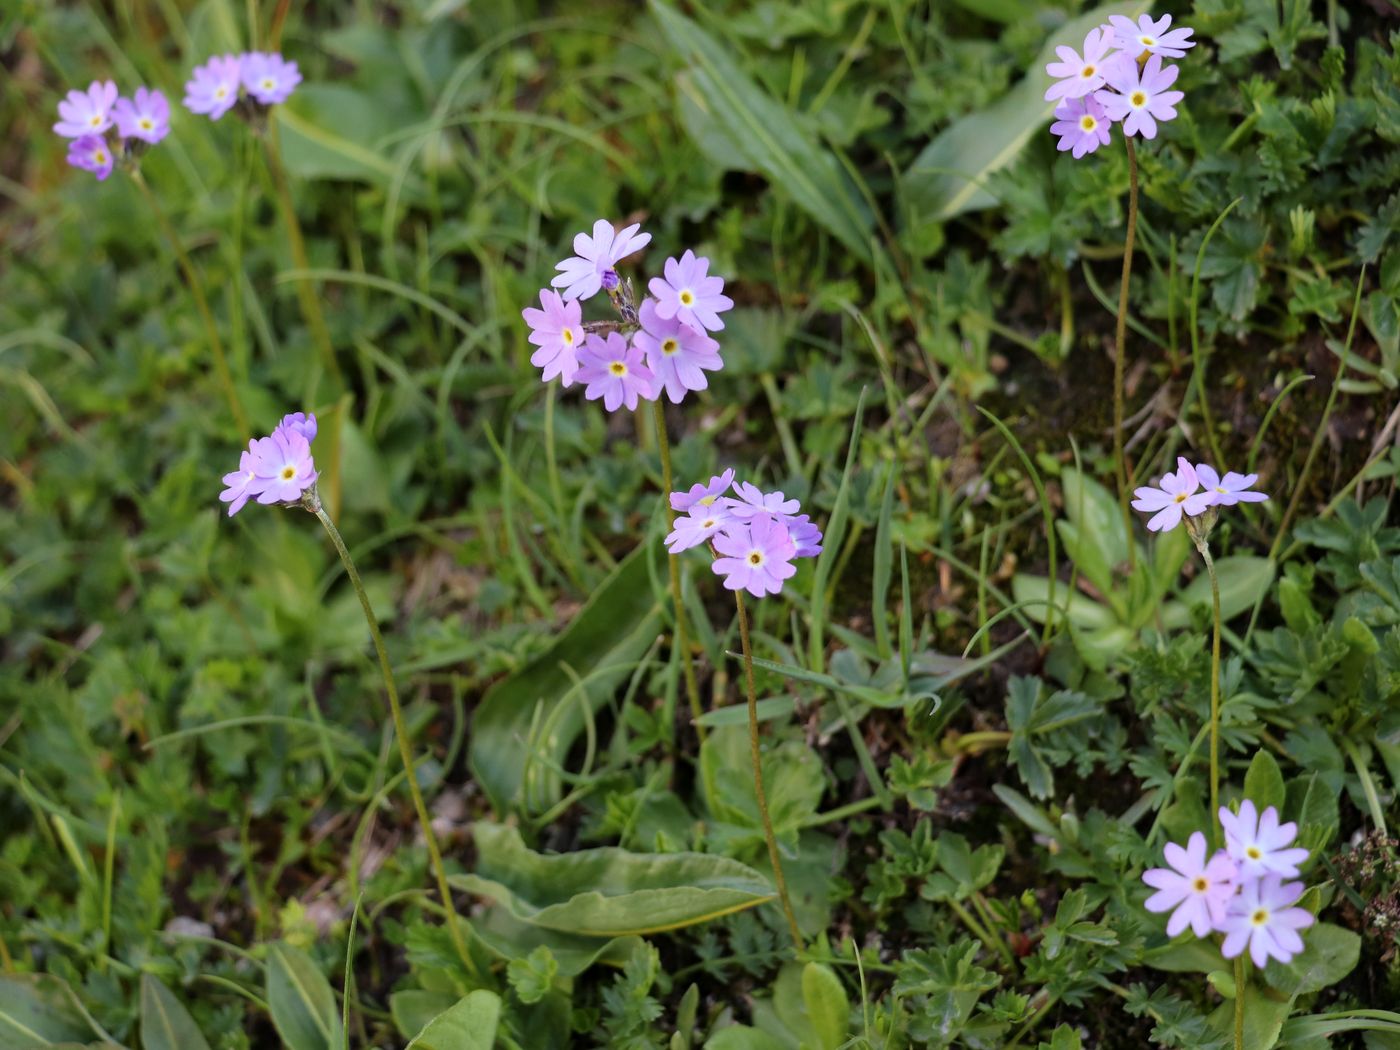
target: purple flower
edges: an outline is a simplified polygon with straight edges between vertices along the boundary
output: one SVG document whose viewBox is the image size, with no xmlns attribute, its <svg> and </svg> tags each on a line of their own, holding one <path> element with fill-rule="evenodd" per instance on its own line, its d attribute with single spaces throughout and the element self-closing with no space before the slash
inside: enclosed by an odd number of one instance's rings
<svg viewBox="0 0 1400 1050">
<path fill-rule="evenodd" d="M 255 443 L 250 440 L 248 449 L 241 453 L 239 470 L 223 476 L 222 481 L 227 487 L 218 498 L 223 502 L 229 503 L 228 516 L 236 514 L 256 492 L 254 485 L 257 480 L 253 467 L 254 462 L 252 453 Z"/>
<path fill-rule="evenodd" d="M 1110 53 L 1114 45 L 1113 36 L 1101 26 L 1088 31 L 1083 44 L 1083 57 L 1071 48 L 1062 44 L 1055 49 L 1060 61 L 1047 64 L 1046 73 L 1058 81 L 1045 91 L 1044 100 L 1051 101 L 1063 98 L 1078 98 L 1090 94 L 1105 85 L 1107 75 L 1115 62 Z"/>
<path fill-rule="evenodd" d="M 1230 902 L 1224 922 L 1219 928 L 1226 934 L 1222 947 L 1223 957 L 1232 959 L 1241 954 L 1247 943 L 1255 965 L 1263 969 L 1272 957 L 1286 963 L 1303 950 L 1303 943 L 1298 931 L 1312 925 L 1316 918 L 1304 908 L 1291 907 L 1301 896 L 1305 887 L 1300 883 L 1284 883 L 1278 875 L 1270 875 L 1261 879 L 1246 881 L 1237 897 Z"/>
<path fill-rule="evenodd" d="M 296 63 L 285 59 L 277 53 L 247 52 L 240 56 L 241 78 L 243 86 L 251 97 L 263 105 L 269 105 L 285 102 L 302 78 Z"/>
<path fill-rule="evenodd" d="M 594 225 L 591 237 L 584 233 L 577 234 L 573 242 L 575 255 L 558 263 L 555 268 L 560 271 L 551 281 L 551 285 L 562 290 L 563 298 L 567 301 L 590 298 L 602 288 L 606 279 L 611 281 L 610 287 L 616 287 L 616 274 L 611 278 L 606 278 L 617 262 L 646 246 L 651 240 L 650 233 L 638 233 L 641 225 L 633 224 L 616 233 L 611 223 L 604 219 L 598 219 Z"/>
<path fill-rule="evenodd" d="M 723 507 L 696 505 L 689 514 L 676 520 L 672 530 L 665 539 L 669 552 L 675 554 L 702 544 L 721 530 L 734 524 L 734 520 Z"/>
<path fill-rule="evenodd" d="M 1175 106 L 1184 96 L 1183 92 L 1168 90 L 1178 76 L 1179 66 L 1167 66 L 1164 70 L 1161 56 L 1152 55 L 1140 70 L 1135 62 L 1126 61 L 1116 64 L 1108 73 L 1108 84 L 1118 92 L 1100 90 L 1094 94 L 1112 121 L 1123 121 L 1124 135 L 1140 135 L 1149 140 L 1156 137 L 1158 121 L 1169 121 L 1177 115 Z"/>
<path fill-rule="evenodd" d="M 119 97 L 112 109 L 112 116 L 116 123 L 119 135 L 123 138 L 135 138 L 154 145 L 159 142 L 170 132 L 170 107 L 167 99 L 161 91 L 140 87 L 135 91 L 134 100 Z"/>
<path fill-rule="evenodd" d="M 277 429 L 299 434 L 305 439 L 308 444 L 314 441 L 318 430 L 316 415 L 299 412 L 287 414 L 278 425 Z"/>
<path fill-rule="evenodd" d="M 1150 15 L 1142 14 L 1135 25 L 1129 18 L 1119 15 L 1110 16 L 1109 21 L 1118 45 L 1129 58 L 1136 59 L 1145 52 L 1166 57 L 1180 58 L 1184 56 L 1186 50 L 1196 45 L 1190 38 L 1194 31 L 1188 27 L 1167 31 L 1173 19 L 1168 13 L 1155 23 Z"/>
<path fill-rule="evenodd" d="M 822 552 L 823 533 L 810 519 L 807 514 L 782 518 L 794 542 L 796 550 L 796 557 L 814 557 Z"/>
<path fill-rule="evenodd" d="M 646 353 L 648 365 L 673 403 L 680 403 L 686 392 L 704 390 L 708 384 L 705 370 L 720 370 L 723 365 L 719 352 L 719 343 L 704 332 L 681 322 L 678 318 L 664 319 L 659 316 L 654 300 L 648 299 L 641 305 L 639 317 L 642 328 L 634 337 L 635 344 Z"/>
<path fill-rule="evenodd" d="M 558 376 L 562 378 L 562 386 L 571 386 L 579 366 L 578 352 L 587 338 L 581 323 L 581 304 L 575 300 L 567 302 L 556 292 L 544 288 L 539 292 L 542 309 L 527 307 L 521 313 L 531 332 L 527 340 L 539 348 L 531 356 L 531 363 L 543 369 L 542 380 L 547 382 Z"/>
<path fill-rule="evenodd" d="M 87 135 L 72 141 L 66 159 L 71 166 L 93 172 L 99 181 L 105 180 L 112 173 L 115 156 L 102 135 Z"/>
<path fill-rule="evenodd" d="M 1073 157 L 1077 159 L 1109 143 L 1111 123 L 1108 119 L 1103 106 L 1092 95 L 1081 98 L 1067 99 L 1060 102 L 1055 109 L 1056 122 L 1051 125 L 1050 132 L 1061 137 L 1056 147 L 1060 152 L 1072 150 Z"/>
<path fill-rule="evenodd" d="M 296 430 L 279 427 L 269 437 L 257 439 L 250 444 L 252 459 L 251 464 L 255 479 L 251 486 L 259 504 L 299 502 L 303 492 L 316 481 L 317 475 L 308 442 L 303 434 Z"/>
<path fill-rule="evenodd" d="M 656 315 L 663 320 L 675 319 L 694 328 L 712 331 L 723 330 L 724 324 L 717 315 L 734 307 L 733 300 L 721 293 L 725 283 L 722 277 L 708 275 L 709 260 L 705 257 L 698 257 L 688 248 L 680 259 L 668 258 L 664 266 L 664 278 L 652 278 L 648 288 L 656 299 Z"/>
<path fill-rule="evenodd" d="M 1297 826 L 1294 822 L 1280 824 L 1278 811 L 1271 805 L 1259 815 L 1252 800 L 1244 799 L 1237 816 L 1224 806 L 1220 807 L 1218 815 L 1225 834 L 1226 849 L 1245 879 L 1256 879 L 1263 876 L 1296 877 L 1299 873 L 1298 865 L 1307 860 L 1310 851 L 1303 848 L 1288 848 L 1296 838 Z"/>
<path fill-rule="evenodd" d="M 1223 506 L 1232 506 L 1242 502 L 1252 503 L 1266 501 L 1269 497 L 1265 494 L 1250 490 L 1258 478 L 1257 474 L 1241 475 L 1234 472 L 1227 472 L 1222 479 L 1213 467 L 1206 464 L 1197 464 L 1195 468 L 1198 477 L 1212 505 Z"/>
<path fill-rule="evenodd" d="M 1154 913 L 1175 909 L 1168 921 L 1166 931 L 1169 937 L 1176 937 L 1189 925 L 1197 937 L 1205 937 L 1224 922 L 1228 903 L 1236 891 L 1237 870 L 1230 858 L 1220 851 L 1208 860 L 1205 834 L 1198 831 L 1191 834 L 1186 849 L 1174 843 L 1167 843 L 1164 852 L 1169 868 L 1152 868 L 1143 874 L 1143 882 L 1158 891 L 1146 900 L 1144 907 Z"/>
<path fill-rule="evenodd" d="M 1184 457 L 1178 457 L 1178 472 L 1165 474 L 1159 483 L 1159 488 L 1137 487 L 1132 506 L 1139 511 L 1155 513 L 1146 525 L 1150 531 L 1169 531 L 1179 525 L 1183 515 L 1194 516 L 1203 512 L 1211 503 L 1209 494 L 1196 492 L 1200 485 L 1195 470 Z"/>
<path fill-rule="evenodd" d="M 57 106 L 61 120 L 53 125 L 53 130 L 61 136 L 68 138 L 77 138 L 101 134 L 112 126 L 111 110 L 117 99 L 117 89 L 113 81 L 93 81 L 86 91 L 71 90 Z"/>
<path fill-rule="evenodd" d="M 731 486 L 734 479 L 734 470 L 726 469 L 722 474 L 711 478 L 707 484 L 695 484 L 687 492 L 671 492 L 670 497 L 670 506 L 677 511 L 688 511 L 697 506 L 712 506 Z"/>
<path fill-rule="evenodd" d="M 761 516 L 747 524 L 735 522 L 714 537 L 715 550 L 722 555 L 713 562 L 712 567 L 715 573 L 724 577 L 724 587 L 733 591 L 744 590 L 757 597 L 780 592 L 784 581 L 797 572 L 791 561 L 796 557 L 796 548 L 787 528 L 772 518 Z"/>
<path fill-rule="evenodd" d="M 192 70 L 192 78 L 185 86 L 184 106 L 192 112 L 207 115 L 213 120 L 217 120 L 237 103 L 239 95 L 241 62 L 238 56 L 224 55 L 211 58 L 203 65 Z"/>
<path fill-rule="evenodd" d="M 737 482 L 734 487 L 739 498 L 727 497 L 721 501 L 736 519 L 747 521 L 760 517 L 780 518 L 795 515 L 800 509 L 800 502 L 795 499 L 786 499 L 782 491 L 765 493 L 753 485 L 745 482 Z"/>
<path fill-rule="evenodd" d="M 655 377 L 643 362 L 642 352 L 617 332 L 610 332 L 605 340 L 596 335 L 588 335 L 578 355 L 579 367 L 574 378 L 586 384 L 585 396 L 589 401 L 602 397 L 607 411 L 613 411 L 623 404 L 630 410 L 635 410 L 639 399 L 655 400 Z"/>
</svg>

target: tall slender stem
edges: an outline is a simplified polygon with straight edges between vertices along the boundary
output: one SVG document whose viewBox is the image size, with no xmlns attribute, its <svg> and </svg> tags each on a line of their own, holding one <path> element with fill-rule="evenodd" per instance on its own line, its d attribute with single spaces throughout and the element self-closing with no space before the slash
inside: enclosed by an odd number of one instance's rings
<svg viewBox="0 0 1400 1050">
<path fill-rule="evenodd" d="M 674 603 L 675 647 L 678 652 L 690 707 L 696 731 L 702 744 L 705 738 L 705 731 L 699 720 L 704 713 L 688 645 L 685 610 L 683 603 L 679 559 L 676 554 L 668 554 L 670 584 Z M 675 512 L 670 503 L 670 495 L 674 486 L 668 436 L 663 409 L 659 398 L 653 402 L 655 422 L 663 476 L 663 497 L 669 527 L 674 528 Z"/>
<path fill-rule="evenodd" d="M 1138 209 L 1138 174 L 1135 152 L 1131 137 L 1125 135 L 1124 140 L 1127 152 L 1130 178 L 1126 235 L 1122 263 L 1119 301 L 1117 313 L 1114 358 L 1114 388 L 1113 392 L 1115 465 L 1119 491 L 1119 500 L 1127 539 L 1128 572 L 1131 577 L 1135 567 L 1136 555 L 1135 544 L 1132 540 L 1132 519 L 1129 504 L 1130 474 L 1127 465 L 1124 444 L 1124 387 L 1126 328 L 1130 282 Z"/>
<path fill-rule="evenodd" d="M 1246 984 L 1243 952 L 1234 961 L 1235 998 L 1234 1003 L 1234 1044 L 1235 1050 L 1245 1050 L 1244 1033 L 1245 1006 L 1244 1001 Z"/>
<path fill-rule="evenodd" d="M 332 540 L 362 607 L 376 651 L 388 699 L 400 756 L 413 803 L 429 854 L 453 943 L 468 972 L 475 974 L 477 970 L 460 927 L 460 920 L 453 903 L 441 854 L 417 779 L 407 730 L 387 654 L 373 609 L 349 552 L 337 528 L 322 506 L 313 488 L 304 499 L 304 505 L 316 515 Z"/>
<path fill-rule="evenodd" d="M 1212 654 L 1210 678 L 1211 697 L 1210 720 L 1210 809 L 1212 833 L 1211 838 L 1216 841 L 1219 837 L 1215 830 L 1218 826 L 1219 758 L 1220 688 L 1221 616 L 1219 585 L 1215 567 L 1207 544 L 1203 539 L 1198 545 L 1198 549 L 1205 563 L 1211 584 L 1213 613 Z"/>
<path fill-rule="evenodd" d="M 242 438 L 246 438 L 250 433 L 248 419 L 238 396 L 228 364 L 223 344 L 207 301 L 199 275 L 168 218 L 138 168 L 131 171 L 132 180 L 148 203 L 181 269 L 203 323 L 214 359 L 215 371 L 228 403 L 230 412 Z"/>
<path fill-rule="evenodd" d="M 742 592 L 735 590 L 735 596 L 745 670 L 751 759 L 756 798 L 760 813 L 770 858 L 781 903 L 787 919 L 794 944 L 798 952 L 804 951 L 803 938 L 791 903 L 768 807 L 763 778 L 757 714 L 757 706 L 749 628 Z"/>
</svg>

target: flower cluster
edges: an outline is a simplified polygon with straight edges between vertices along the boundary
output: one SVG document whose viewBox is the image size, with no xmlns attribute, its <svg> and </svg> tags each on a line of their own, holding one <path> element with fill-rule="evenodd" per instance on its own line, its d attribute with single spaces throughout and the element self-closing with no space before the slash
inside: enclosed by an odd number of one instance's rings
<svg viewBox="0 0 1400 1050">
<path fill-rule="evenodd" d="M 296 62 L 287 60 L 277 53 L 245 52 L 241 54 L 226 54 L 214 57 L 192 71 L 191 79 L 185 85 L 184 106 L 193 113 L 205 115 L 216 121 L 238 103 L 241 91 L 246 91 L 249 98 L 265 106 L 284 102 L 302 79 Z"/>
<path fill-rule="evenodd" d="M 1228 472 L 1222 477 L 1212 466 L 1202 463 L 1193 465 L 1183 457 L 1178 457 L 1178 470 L 1163 476 L 1157 487 L 1138 487 L 1131 505 L 1137 510 L 1153 514 L 1146 525 L 1150 531 L 1170 531 L 1187 518 L 1199 516 L 1216 507 L 1265 501 L 1269 498 L 1266 494 L 1251 490 L 1259 475 Z"/>
<path fill-rule="evenodd" d="M 1125 16 L 1112 16 L 1109 23 L 1089 30 L 1080 53 L 1065 45 L 1055 49 L 1059 60 L 1046 65 L 1046 73 L 1057 80 L 1044 94 L 1047 101 L 1059 100 L 1050 133 L 1059 136 L 1058 151 L 1071 151 L 1076 159 L 1109 143 L 1111 125 L 1121 122 L 1124 135 L 1153 139 L 1157 134 L 1157 122 L 1172 120 L 1184 93 L 1171 89 L 1178 76 L 1178 66 L 1162 64 L 1164 58 L 1181 58 L 1193 45 L 1191 28 L 1169 29 L 1172 20 L 1169 14 L 1156 21 L 1144 14 L 1135 23 Z"/>
<path fill-rule="evenodd" d="M 59 121 L 52 126 L 59 135 L 71 140 L 67 160 L 71 166 L 94 173 L 100 182 L 111 174 L 118 157 L 134 150 L 132 141 L 152 145 L 161 141 L 170 131 L 170 109 L 168 101 L 160 91 L 139 87 L 132 98 L 119 97 L 115 83 L 110 81 L 93 81 L 85 91 L 73 90 L 58 104 Z M 108 141 L 108 133 L 115 129 L 117 144 L 114 148 Z"/>
<path fill-rule="evenodd" d="M 1225 833 L 1225 848 L 1208 857 L 1205 834 L 1193 832 L 1185 848 L 1169 842 L 1163 851 L 1168 867 L 1148 870 L 1141 878 L 1154 892 L 1143 905 L 1151 912 L 1172 911 L 1165 932 L 1174 938 L 1189 926 L 1198 938 L 1223 933 L 1222 955 L 1229 960 L 1239 956 L 1248 946 L 1253 962 L 1262 969 L 1271 958 L 1287 964 L 1304 946 L 1299 932 L 1316 922 L 1308 910 L 1295 906 L 1305 890 L 1302 882 L 1284 882 L 1299 875 L 1299 865 L 1309 857 L 1309 850 L 1292 846 L 1298 830 L 1294 822 L 1280 823 L 1278 811 L 1271 805 L 1259 814 L 1253 801 L 1245 799 L 1236 815 L 1222 805 L 1218 815 Z"/>
<path fill-rule="evenodd" d="M 725 328 L 719 314 L 732 308 L 733 301 L 723 294 L 724 278 L 709 274 L 709 260 L 688 250 L 666 261 L 662 277 L 653 278 L 648 285 L 650 294 L 637 309 L 630 284 L 615 270 L 618 263 L 650 244 L 651 236 L 634 223 L 617 232 L 607 220 L 598 219 L 590 233 L 579 233 L 573 240 L 574 255 L 557 264 L 551 288 L 539 291 L 540 308 L 526 307 L 521 313 L 530 330 L 529 342 L 537 347 L 531 358 L 546 382 L 558 377 L 565 387 L 581 382 L 587 400 L 602 399 L 607 410 L 636 409 L 639 400 L 655 401 L 664 393 L 674 403 L 680 403 L 687 392 L 707 389 L 706 372 L 722 369 L 719 343 L 708 334 Z M 605 290 L 621 321 L 583 323 L 581 303 Z"/>
<path fill-rule="evenodd" d="M 229 504 L 228 516 L 235 515 L 251 497 L 261 504 L 298 505 L 305 492 L 313 486 L 318 476 L 310 449 L 317 432 L 316 416 L 297 412 L 285 416 L 269 437 L 250 440 L 248 449 L 242 452 L 238 470 L 225 475 L 222 480 L 227 487 L 220 495 L 220 500 Z"/>
<path fill-rule="evenodd" d="M 677 519 L 665 542 L 672 555 L 708 542 L 717 556 L 712 565 L 714 573 L 724 578 L 724 586 L 731 591 L 745 590 L 756 597 L 779 593 L 785 581 L 795 575 L 794 559 L 819 555 L 822 549 L 822 532 L 806 514 L 801 514 L 799 500 L 786 498 L 782 491 L 766 493 L 749 483 L 734 481 L 734 471 L 730 469 L 704 483 L 670 495 L 671 508 L 686 515 Z"/>
</svg>

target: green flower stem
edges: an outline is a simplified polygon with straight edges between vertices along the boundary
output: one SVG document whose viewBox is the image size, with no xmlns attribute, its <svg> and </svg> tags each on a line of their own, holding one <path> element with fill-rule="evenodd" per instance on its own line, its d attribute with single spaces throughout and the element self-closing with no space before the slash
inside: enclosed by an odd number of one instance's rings
<svg viewBox="0 0 1400 1050">
<path fill-rule="evenodd" d="M 1130 578 L 1135 569 L 1136 544 L 1132 542 L 1132 519 L 1129 504 L 1130 479 L 1124 446 L 1124 386 L 1126 325 L 1129 302 L 1129 292 L 1138 210 L 1138 175 L 1135 151 L 1131 137 L 1124 136 L 1130 176 L 1127 223 L 1123 255 L 1115 336 L 1113 410 L 1115 468 L 1117 475 L 1120 508 L 1128 538 L 1128 573 Z"/>
<path fill-rule="evenodd" d="M 387 694 L 400 756 L 413 803 L 429 854 L 453 943 L 469 973 L 477 973 L 460 926 L 460 918 L 453 904 L 442 858 L 414 769 L 414 759 L 410 749 L 408 733 L 390 665 L 376 618 L 362 582 L 348 550 L 337 528 L 322 506 L 314 487 L 304 498 L 304 505 L 316 515 L 326 530 L 338 553 L 362 607 L 376 651 Z"/>
<path fill-rule="evenodd" d="M 1211 837 L 1218 845 L 1217 818 L 1219 806 L 1219 754 L 1221 611 L 1219 585 L 1215 567 L 1207 544 L 1203 539 L 1198 545 L 1198 549 L 1205 563 L 1211 584 L 1213 616 L 1212 651 L 1210 686 L 1211 690 L 1210 736 L 1210 813 L 1212 833 Z"/>
<path fill-rule="evenodd" d="M 678 554 L 668 554 L 669 575 L 674 607 L 674 641 L 679 657 L 695 729 L 701 742 L 705 740 L 705 731 L 699 720 L 704 713 L 689 649 Z M 662 404 L 659 398 L 653 402 L 656 433 L 662 467 L 663 497 L 669 528 L 674 528 L 676 514 L 670 503 L 670 495 L 674 487 L 668 435 Z"/>
<path fill-rule="evenodd" d="M 246 438 L 251 432 L 246 414 L 237 393 L 222 342 L 198 273 L 168 218 L 138 169 L 132 169 L 130 173 L 133 182 L 146 200 L 181 269 L 205 328 L 208 341 L 213 355 L 216 375 L 225 395 L 232 416 L 241 438 Z"/>
<path fill-rule="evenodd" d="M 1341 742 L 1343 750 L 1351 760 L 1360 782 L 1372 819 L 1382 836 L 1388 836 L 1388 830 L 1378 792 L 1369 771 L 1366 760 L 1353 740 L 1348 736 L 1343 736 Z"/>
<path fill-rule="evenodd" d="M 781 903 L 785 913 L 795 947 L 799 953 L 806 950 L 791 902 L 767 802 L 762 770 L 756 695 L 749 627 L 742 592 L 735 590 L 735 596 L 744 662 L 747 695 L 750 748 L 756 798 L 760 812 L 769 854 Z"/>
<path fill-rule="evenodd" d="M 1234 1044 L 1235 1050 L 1245 1050 L 1244 1035 L 1245 1005 L 1244 1001 L 1246 988 L 1245 970 L 1243 952 L 1234 961 L 1235 998 L 1234 1003 Z"/>
</svg>

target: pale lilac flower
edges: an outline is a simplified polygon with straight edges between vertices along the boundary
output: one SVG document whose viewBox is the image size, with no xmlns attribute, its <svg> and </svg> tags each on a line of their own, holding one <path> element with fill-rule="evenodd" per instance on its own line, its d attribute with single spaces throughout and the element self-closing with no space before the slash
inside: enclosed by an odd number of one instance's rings
<svg viewBox="0 0 1400 1050">
<path fill-rule="evenodd" d="M 786 499 L 782 491 L 766 493 L 748 482 L 737 482 L 734 487 L 737 497 L 726 497 L 721 501 L 736 519 L 747 521 L 760 517 L 780 518 L 796 514 L 800 509 L 800 502 L 795 499 Z"/>
<path fill-rule="evenodd" d="M 1185 849 L 1175 843 L 1167 843 L 1164 852 L 1169 867 L 1149 869 L 1141 876 L 1147 885 L 1157 890 L 1143 905 L 1148 911 L 1156 913 L 1174 909 L 1166 928 L 1167 935 L 1174 938 L 1189 926 L 1197 937 L 1206 937 L 1224 922 L 1228 903 L 1236 891 L 1237 868 L 1228 855 L 1220 851 L 1208 859 L 1205 835 L 1198 831 L 1191 835 Z"/>
<path fill-rule="evenodd" d="M 185 86 L 184 106 L 192 112 L 207 115 L 213 120 L 217 120 L 236 104 L 239 97 L 241 64 L 239 57 L 234 55 L 222 55 L 211 58 L 203 65 L 192 70 L 192 78 Z"/>
<path fill-rule="evenodd" d="M 814 557 L 822 552 L 823 533 L 811 520 L 807 514 L 780 518 L 786 525 L 793 540 L 796 550 L 796 557 Z"/>
<path fill-rule="evenodd" d="M 163 93 L 158 90 L 139 87 L 134 94 L 134 100 L 119 98 L 111 110 L 120 136 L 125 139 L 134 138 L 152 144 L 160 142 L 170 131 L 170 105 Z"/>
<path fill-rule="evenodd" d="M 688 511 L 697 506 L 708 507 L 716 503 L 719 499 L 732 485 L 734 478 L 734 470 L 727 469 L 720 475 L 714 476 L 705 484 L 695 484 L 687 492 L 671 492 L 670 497 L 670 506 L 677 511 Z"/>
<path fill-rule="evenodd" d="M 1128 17 L 1120 15 L 1111 16 L 1109 21 L 1118 45 L 1129 58 L 1136 59 L 1145 52 L 1166 57 L 1179 58 L 1184 56 L 1185 50 L 1195 46 L 1195 42 L 1189 39 L 1193 33 L 1192 28 L 1180 28 L 1168 31 L 1173 18 L 1168 13 L 1155 23 L 1149 14 L 1142 14 L 1135 25 Z"/>
<path fill-rule="evenodd" d="M 531 356 L 531 363 L 543 369 L 542 380 L 547 382 L 558 376 L 565 387 L 570 386 L 579 367 L 578 353 L 587 337 L 581 323 L 581 304 L 576 301 L 566 301 L 556 292 L 544 288 L 540 293 L 541 309 L 526 307 L 521 314 L 531 330 L 528 340 L 539 348 Z"/>
<path fill-rule="evenodd" d="M 102 135 L 87 135 L 74 140 L 70 144 L 66 160 L 73 167 L 93 172 L 99 181 L 105 180 L 112 173 L 114 162 L 114 154 Z"/>
<path fill-rule="evenodd" d="M 1257 474 L 1241 475 L 1234 472 L 1227 472 L 1222 479 L 1214 468 L 1206 464 L 1197 464 L 1195 469 L 1199 480 L 1212 505 L 1225 506 L 1232 506 L 1241 502 L 1254 503 L 1268 500 L 1268 495 L 1251 490 L 1258 478 Z"/>
<path fill-rule="evenodd" d="M 715 550 L 722 555 L 711 564 L 715 573 L 724 577 L 724 588 L 735 591 L 744 590 L 757 597 L 780 592 L 784 581 L 797 572 L 791 561 L 796 557 L 796 548 L 786 526 L 771 518 L 762 515 L 747 524 L 735 522 L 714 537 Z"/>
<path fill-rule="evenodd" d="M 1068 46 L 1060 45 L 1055 49 L 1060 61 L 1047 64 L 1046 73 L 1058 81 L 1045 91 L 1044 100 L 1051 101 L 1063 98 L 1077 98 L 1088 95 L 1104 86 L 1107 76 L 1115 62 L 1111 52 L 1114 46 L 1113 36 L 1101 26 L 1088 31 L 1083 44 L 1083 56 Z"/>
<path fill-rule="evenodd" d="M 1221 806 L 1218 815 L 1225 834 L 1226 849 L 1239 868 L 1242 879 L 1255 879 L 1267 875 L 1294 877 L 1300 874 L 1298 865 L 1307 860 L 1310 852 L 1304 848 L 1288 848 L 1297 836 L 1297 825 L 1293 822 L 1280 824 L 1278 811 L 1271 805 L 1259 815 L 1252 800 L 1244 799 L 1236 816 L 1227 807 Z"/>
<path fill-rule="evenodd" d="M 296 62 L 287 60 L 279 53 L 247 52 L 240 56 L 241 83 L 250 96 L 263 105 L 270 105 L 284 102 L 302 79 Z"/>
<path fill-rule="evenodd" d="M 646 353 L 648 365 L 673 404 L 680 403 L 686 392 L 704 390 L 708 385 L 705 370 L 718 370 L 723 367 L 718 342 L 702 331 L 681 322 L 678 318 L 664 319 L 659 317 L 654 300 L 646 299 L 640 309 L 639 318 L 642 328 L 634 336 L 635 344 Z"/>
<path fill-rule="evenodd" d="M 734 520 L 723 507 L 698 505 L 693 507 L 688 515 L 676 519 L 672 530 L 664 540 L 669 551 L 674 554 L 702 544 L 721 530 L 734 524 Z"/>
<path fill-rule="evenodd" d="M 314 441 L 318 430 L 316 415 L 299 412 L 286 414 L 278 425 L 277 429 L 300 434 L 308 444 Z"/>
<path fill-rule="evenodd" d="M 1220 928 L 1226 935 L 1221 952 L 1227 960 L 1238 957 L 1248 943 L 1251 957 L 1257 967 L 1264 968 L 1271 957 L 1287 964 L 1304 946 L 1298 931 L 1312 925 L 1316 918 L 1306 909 L 1290 906 L 1297 902 L 1304 891 L 1303 883 L 1284 883 L 1278 875 L 1268 875 L 1261 879 L 1246 881 L 1237 897 L 1230 902 L 1224 922 Z"/>
<path fill-rule="evenodd" d="M 579 367 L 574 378 L 586 384 L 585 396 L 589 401 L 603 397 L 605 409 L 612 412 L 624 403 L 629 410 L 635 410 L 639 398 L 650 401 L 656 398 L 654 375 L 644 363 L 642 352 L 617 332 L 610 332 L 605 340 L 594 334 L 588 336 L 578 355 Z"/>
<path fill-rule="evenodd" d="M 1056 148 L 1062 152 L 1072 150 L 1073 157 L 1077 159 L 1096 150 L 1109 142 L 1111 124 L 1102 105 L 1092 95 L 1081 98 L 1067 99 L 1060 102 L 1055 109 L 1056 122 L 1051 125 L 1050 130 L 1052 134 L 1061 136 Z"/>
<path fill-rule="evenodd" d="M 308 442 L 303 433 L 297 430 L 279 427 L 268 437 L 254 440 L 250 445 L 251 465 L 255 478 L 250 487 L 260 504 L 299 502 L 303 492 L 316 481 L 317 475 Z"/>
<path fill-rule="evenodd" d="M 1178 77 L 1179 66 L 1167 66 L 1164 70 L 1161 56 L 1152 55 L 1140 70 L 1135 62 L 1125 61 L 1117 64 L 1108 72 L 1108 84 L 1117 91 L 1099 90 L 1094 97 L 1102 103 L 1108 116 L 1115 121 L 1123 121 L 1124 135 L 1140 135 L 1149 140 L 1156 137 L 1158 121 L 1169 121 L 1177 116 L 1175 105 L 1185 96 L 1181 91 L 1168 90 Z"/>
<path fill-rule="evenodd" d="M 1181 523 L 1183 514 L 1195 517 L 1211 505 L 1209 494 L 1196 492 L 1200 485 L 1195 470 L 1184 457 L 1178 457 L 1178 471 L 1163 476 L 1158 487 L 1137 487 L 1132 505 L 1137 510 L 1155 514 L 1147 523 L 1149 531 L 1169 531 Z"/>
<path fill-rule="evenodd" d="M 616 287 L 617 279 L 614 267 L 622 259 L 645 247 L 651 240 L 650 233 L 638 233 L 640 224 L 632 224 L 615 233 L 611 223 L 604 219 L 598 219 L 594 225 L 591 237 L 584 233 L 577 234 L 573 242 L 575 255 L 557 264 L 556 269 L 560 271 L 551 281 L 552 286 L 561 289 L 564 300 L 587 299 L 597 293 L 609 281 L 609 288 Z"/>
<path fill-rule="evenodd" d="M 694 328 L 715 331 L 723 330 L 725 324 L 717 315 L 732 308 L 734 304 L 731 298 L 722 294 L 724 278 L 708 275 L 709 260 L 705 257 L 698 257 L 688 248 L 679 260 L 669 257 L 664 265 L 664 278 L 652 278 L 648 286 L 656 301 L 656 315 L 663 320 L 675 319 Z"/>
<path fill-rule="evenodd" d="M 228 516 L 236 514 L 256 492 L 254 485 L 257 480 L 253 467 L 253 457 L 252 452 L 255 442 L 249 441 L 249 449 L 241 453 L 239 470 L 225 475 L 222 480 L 227 487 L 218 498 L 223 502 L 229 503 Z"/>
<path fill-rule="evenodd" d="M 117 85 L 110 81 L 93 81 L 86 91 L 71 90 L 58 104 L 58 110 L 61 120 L 53 125 L 53 130 L 61 136 L 68 138 L 77 138 L 101 134 L 112 126 L 112 109 L 118 98 Z"/>
</svg>

